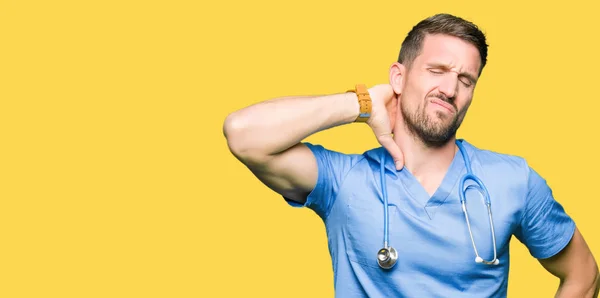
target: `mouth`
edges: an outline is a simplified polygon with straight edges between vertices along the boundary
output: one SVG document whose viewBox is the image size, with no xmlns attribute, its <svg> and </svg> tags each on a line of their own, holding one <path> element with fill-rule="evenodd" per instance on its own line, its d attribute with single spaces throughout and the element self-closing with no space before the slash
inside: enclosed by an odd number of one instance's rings
<svg viewBox="0 0 600 298">
<path fill-rule="evenodd" d="M 450 104 L 438 98 L 432 98 L 431 103 L 440 106 L 445 109 L 452 113 L 456 113 L 456 109 Z"/>
</svg>

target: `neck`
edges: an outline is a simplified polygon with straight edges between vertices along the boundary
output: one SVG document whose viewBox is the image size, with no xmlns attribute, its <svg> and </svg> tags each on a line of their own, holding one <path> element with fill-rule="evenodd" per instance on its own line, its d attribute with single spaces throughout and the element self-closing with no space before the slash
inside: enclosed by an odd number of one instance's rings
<svg viewBox="0 0 600 298">
<path fill-rule="evenodd" d="M 458 148 L 455 143 L 456 138 L 452 137 L 448 142 L 439 146 L 433 147 L 426 144 L 419 138 L 405 129 L 396 129 L 394 136 L 394 140 L 398 145 L 402 152 L 404 157 L 404 167 L 414 176 L 420 181 L 425 177 L 434 174 L 445 174 L 453 160 Z"/>
</svg>

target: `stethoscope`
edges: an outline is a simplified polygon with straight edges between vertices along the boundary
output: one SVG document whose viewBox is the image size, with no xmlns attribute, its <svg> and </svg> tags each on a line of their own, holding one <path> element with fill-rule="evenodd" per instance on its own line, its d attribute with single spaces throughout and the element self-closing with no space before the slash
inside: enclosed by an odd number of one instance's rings
<svg viewBox="0 0 600 298">
<path fill-rule="evenodd" d="M 459 185 L 459 190 L 460 201 L 465 218 L 472 245 L 476 256 L 475 263 L 482 263 L 488 265 L 498 265 L 499 261 L 497 257 L 496 243 L 491 208 L 490 196 L 483 182 L 476 176 L 472 172 L 471 165 L 461 140 L 457 140 L 456 143 L 460 151 L 466 166 L 467 172 L 460 180 Z M 465 194 L 468 189 L 475 189 L 485 197 L 485 204 L 487 208 L 494 252 L 494 258 L 490 261 L 484 260 L 479 254 L 474 240 L 467 211 Z M 393 247 L 389 246 L 389 228 L 388 205 L 388 199 L 385 175 L 385 159 L 387 152 L 383 149 L 382 154 L 380 172 L 384 209 L 384 247 L 379 250 L 377 254 L 377 261 L 380 267 L 384 269 L 390 269 L 396 264 L 398 257 L 398 253 Z M 465 189 L 464 185 L 467 180 L 475 181 L 476 185 L 470 184 Z"/>
</svg>

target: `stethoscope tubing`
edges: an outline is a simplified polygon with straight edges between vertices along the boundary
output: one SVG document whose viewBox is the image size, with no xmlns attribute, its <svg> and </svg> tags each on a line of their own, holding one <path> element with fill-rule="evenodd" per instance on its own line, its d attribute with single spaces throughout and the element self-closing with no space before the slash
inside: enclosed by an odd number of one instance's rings
<svg viewBox="0 0 600 298">
<path fill-rule="evenodd" d="M 383 155 L 384 157 L 381 163 L 380 170 L 381 179 L 382 187 L 382 191 L 384 203 L 384 244 L 383 242 L 384 248 L 387 248 L 389 243 L 389 221 L 388 206 L 388 202 L 387 185 L 385 177 L 385 150 Z"/>
<path fill-rule="evenodd" d="M 499 264 L 497 253 L 496 241 L 491 208 L 491 202 L 488 190 L 480 179 L 472 173 L 471 164 L 461 140 L 457 140 L 456 143 L 463 158 L 467 172 L 466 174 L 461 177 L 459 184 L 459 194 L 461 206 L 465 219 L 473 248 L 476 256 L 475 261 L 478 263 L 482 263 L 488 265 L 495 265 Z M 467 190 L 472 188 L 477 190 L 484 196 L 485 204 L 487 208 L 494 253 L 494 258 L 490 261 L 484 260 L 479 254 L 474 240 L 468 215 L 466 204 L 466 199 L 465 195 Z M 384 248 L 381 250 L 391 250 L 395 251 L 389 244 L 389 218 L 387 185 L 385 171 L 386 156 L 387 152 L 383 149 L 380 167 L 380 173 L 384 210 Z M 467 180 L 471 180 L 475 182 L 476 185 L 468 185 L 465 189 L 464 185 Z M 380 264 L 384 269 L 389 269 L 395 264 L 396 260 L 395 259 L 391 265 L 383 266 Z"/>
</svg>

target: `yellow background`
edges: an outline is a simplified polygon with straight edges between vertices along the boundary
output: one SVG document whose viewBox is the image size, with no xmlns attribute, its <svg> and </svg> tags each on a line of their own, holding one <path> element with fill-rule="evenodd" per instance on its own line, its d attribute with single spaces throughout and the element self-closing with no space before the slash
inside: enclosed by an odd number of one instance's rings
<svg viewBox="0 0 600 298">
<path fill-rule="evenodd" d="M 480 147 L 525 157 L 548 181 L 557 198 L 576 221 L 597 258 L 600 258 L 598 177 L 600 159 L 597 154 L 599 95 L 598 6 L 592 1 L 531 2 L 439 1 L 223 1 L 1 1 L 0 11 L 0 297 L 332 297 L 333 289 L 332 273 L 323 223 L 311 210 L 290 208 L 280 197 L 266 188 L 229 153 L 222 132 L 223 119 L 232 111 L 263 100 L 286 95 L 335 93 L 361 82 L 370 85 L 387 82 L 389 65 L 396 59 L 403 37 L 417 21 L 438 12 L 450 12 L 476 22 L 486 33 L 489 41 L 489 61 L 478 86 L 474 102 L 458 135 Z M 552 297 L 559 281 L 544 270 L 517 240 L 513 241 L 508 297 Z M 347 153 L 360 152 L 378 145 L 366 126 L 354 124 L 322 132 L 307 139 Z"/>
</svg>

